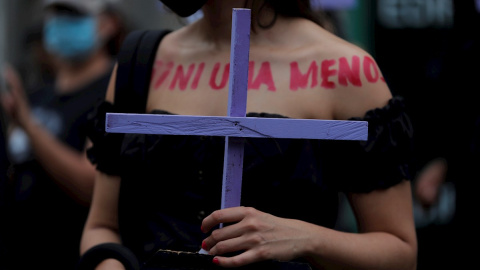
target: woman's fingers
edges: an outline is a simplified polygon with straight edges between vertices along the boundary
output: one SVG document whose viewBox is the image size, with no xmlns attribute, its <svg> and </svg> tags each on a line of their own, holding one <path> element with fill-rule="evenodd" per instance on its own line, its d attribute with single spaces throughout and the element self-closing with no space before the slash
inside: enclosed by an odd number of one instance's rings
<svg viewBox="0 0 480 270">
<path fill-rule="evenodd" d="M 7 115 L 11 116 L 13 109 L 14 105 L 13 104 L 13 100 L 10 93 L 6 92 L 5 92 L 1 94 L 0 99 L 1 105 L 6 113 Z"/>
<path fill-rule="evenodd" d="M 23 85 L 21 81 L 20 77 L 13 67 L 7 64 L 5 64 L 3 68 L 2 76 L 4 77 L 5 81 L 9 88 L 9 92 L 10 90 L 12 94 L 19 94 L 23 93 Z"/>
<path fill-rule="evenodd" d="M 238 224 L 233 224 L 228 226 L 222 227 L 224 228 L 214 230 L 210 235 L 210 236 L 206 238 L 202 244 L 202 247 L 207 250 L 209 250 L 218 243 L 225 240 L 239 237 L 245 233 L 245 232 L 241 225 L 237 223 Z"/>
<path fill-rule="evenodd" d="M 222 267 L 230 268 L 239 267 L 256 262 L 263 260 L 258 256 L 258 252 L 254 250 L 248 250 L 238 255 L 230 257 L 226 257 L 216 256 L 213 258 L 213 262 L 218 265 Z"/>
<path fill-rule="evenodd" d="M 226 209 L 216 211 L 209 216 L 205 218 L 202 224 L 204 232 L 207 232 L 220 223 L 231 223 L 231 225 L 218 229 L 212 231 L 210 236 L 204 240 L 202 247 L 212 255 L 216 256 L 214 262 L 224 267 L 235 267 L 244 265 L 255 262 L 274 259 L 279 260 L 288 260 L 302 256 L 305 252 L 304 248 L 306 242 L 310 241 L 312 228 L 311 224 L 294 220 L 279 218 L 252 208 L 246 207 L 239 207 Z M 228 254 L 235 254 L 235 256 L 225 257 Z"/>
<path fill-rule="evenodd" d="M 208 249 L 210 255 L 221 255 L 245 250 L 251 248 L 251 245 L 250 245 L 239 237 L 235 237 L 237 238 L 228 238 L 230 239 L 220 241 L 216 243 L 212 247 Z M 210 244 L 206 244 L 207 248 Z"/>
<path fill-rule="evenodd" d="M 3 68 L 2 76 L 4 77 L 6 84 L 8 84 L 8 93 L 4 94 L 2 104 L 9 115 L 21 125 L 24 125 L 30 118 L 30 110 L 26 96 L 23 88 L 23 84 L 19 75 L 14 68 L 7 64 L 5 64 Z"/>
<path fill-rule="evenodd" d="M 248 211 L 250 211 L 249 208 L 243 207 L 234 207 L 232 208 L 228 208 L 215 211 L 204 219 L 202 223 L 202 227 L 201 228 L 204 233 L 211 231 L 212 229 L 220 224 L 231 223 L 236 223 L 244 219 Z"/>
</svg>

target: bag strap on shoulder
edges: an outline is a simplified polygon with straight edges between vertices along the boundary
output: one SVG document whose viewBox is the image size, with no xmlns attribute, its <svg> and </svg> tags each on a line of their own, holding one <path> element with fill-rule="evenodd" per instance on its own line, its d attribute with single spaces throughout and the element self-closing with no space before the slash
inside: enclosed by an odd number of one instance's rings
<svg viewBox="0 0 480 270">
<path fill-rule="evenodd" d="M 165 35 L 171 31 L 165 30 L 138 30 L 129 34 L 124 41 L 120 52 L 117 59 L 118 64 L 117 69 L 116 83 L 114 103 L 118 111 L 126 113 L 144 113 L 148 96 L 148 92 L 152 74 L 152 70 L 158 46 Z"/>
</svg>

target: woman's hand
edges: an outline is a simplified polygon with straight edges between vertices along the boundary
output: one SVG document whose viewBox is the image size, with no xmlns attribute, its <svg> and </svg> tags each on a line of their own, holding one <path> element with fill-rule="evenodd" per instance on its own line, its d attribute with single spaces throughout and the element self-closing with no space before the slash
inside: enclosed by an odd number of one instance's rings
<svg viewBox="0 0 480 270">
<path fill-rule="evenodd" d="M 11 67 L 7 65 L 8 66 L 4 66 L 3 73 L 2 75 L 8 87 L 8 90 L 3 92 L 0 99 L 1 100 L 1 104 L 6 114 L 10 117 L 12 121 L 24 128 L 29 124 L 32 120 L 30 112 L 30 108 L 27 97 L 26 97 L 22 82 L 17 72 Z"/>
<path fill-rule="evenodd" d="M 428 164 L 422 170 L 415 182 L 415 187 L 414 194 L 416 198 L 424 208 L 428 209 L 434 205 L 437 202 L 441 187 L 446 180 L 447 164 L 446 159 L 438 158 L 433 160 Z"/>
<path fill-rule="evenodd" d="M 288 261 L 305 255 L 311 235 L 310 235 L 312 224 L 296 220 L 280 218 L 266 213 L 261 212 L 253 208 L 243 207 L 235 207 L 219 210 L 214 212 L 203 220 L 202 225 L 202 230 L 205 234 L 221 223 L 226 224 L 232 224 L 219 229 L 213 230 L 210 236 L 206 238 L 202 244 L 202 248 L 208 251 L 212 255 L 221 255 L 230 253 L 241 252 L 233 257 L 224 257 L 216 256 L 213 262 L 223 267 L 237 267 L 256 262 L 266 260 L 271 260 Z"/>
</svg>

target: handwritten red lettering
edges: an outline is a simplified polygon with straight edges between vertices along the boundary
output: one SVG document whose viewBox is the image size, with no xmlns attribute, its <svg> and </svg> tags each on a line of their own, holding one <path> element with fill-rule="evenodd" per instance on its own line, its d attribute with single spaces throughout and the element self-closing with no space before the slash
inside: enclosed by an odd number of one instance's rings
<svg viewBox="0 0 480 270">
<path fill-rule="evenodd" d="M 230 65 L 227 63 L 225 66 L 221 82 L 222 83 L 218 84 L 215 82 L 217 81 L 216 79 L 221 65 L 220 63 L 216 63 L 214 66 L 210 79 L 210 87 L 215 90 L 219 90 L 225 88 L 225 87 L 227 84 L 229 79 L 229 75 Z"/>
<path fill-rule="evenodd" d="M 176 87 L 177 83 L 178 82 L 180 90 L 185 90 L 192 75 L 195 68 L 195 64 L 190 64 L 188 68 L 188 70 L 186 74 L 185 75 L 183 65 L 178 65 L 176 71 L 175 75 L 171 83 L 169 89 L 173 91 Z"/>
<path fill-rule="evenodd" d="M 169 75 L 174 66 L 175 65 L 171 62 L 168 62 L 165 66 L 163 62 L 164 61 L 156 61 L 153 71 L 155 74 L 160 73 L 159 77 L 155 80 L 155 82 L 154 86 L 156 89 L 160 87 Z"/>
<path fill-rule="evenodd" d="M 355 86 L 362 86 L 362 82 L 360 76 L 360 59 L 357 55 L 352 57 L 352 62 L 351 66 L 350 66 L 346 57 L 341 57 L 339 60 L 338 77 L 338 81 L 340 85 L 347 86 L 349 82 Z"/>
<path fill-rule="evenodd" d="M 198 88 L 198 86 L 201 76 L 202 76 L 205 65 L 203 62 L 199 64 L 198 68 L 193 81 L 191 87 L 194 90 Z"/>
<path fill-rule="evenodd" d="M 378 68 L 374 60 L 371 58 L 365 55 L 363 63 L 364 72 L 368 82 L 374 83 L 378 81 L 379 77 L 380 77 Z M 373 75 L 372 73 L 373 71 Z"/>
<path fill-rule="evenodd" d="M 308 84 L 309 78 L 310 76 L 312 78 L 311 85 L 312 88 L 318 85 L 318 66 L 316 62 L 317 61 L 312 61 L 312 62 L 307 72 L 308 73 L 302 74 L 299 68 L 299 66 L 297 62 L 292 62 L 290 65 L 291 72 L 290 89 L 294 91 L 298 90 L 299 88 L 304 89 L 306 88 Z"/>
<path fill-rule="evenodd" d="M 254 79 L 253 80 L 253 76 L 249 76 L 248 90 L 249 89 L 257 90 L 260 89 L 261 85 L 264 84 L 266 85 L 268 90 L 271 91 L 276 91 L 276 87 L 274 82 L 270 64 L 269 62 L 263 62 L 261 65 L 259 72 L 256 78 Z M 250 70 L 254 70 L 254 62 L 250 62 L 249 64 L 249 68 Z"/>
<path fill-rule="evenodd" d="M 321 75 L 322 81 L 321 86 L 327 89 L 334 89 L 336 86 L 334 82 L 330 81 L 330 77 L 337 75 L 338 71 L 336 69 L 332 69 L 332 66 L 336 64 L 336 60 L 331 59 L 333 60 L 324 60 L 321 64 Z"/>
<path fill-rule="evenodd" d="M 251 87 L 253 80 L 255 69 L 255 63 L 254 61 L 250 61 L 249 64 L 248 81 L 248 87 L 246 88 L 251 89 Z"/>
<path fill-rule="evenodd" d="M 321 61 L 312 61 L 306 70 L 301 70 L 299 62 L 295 61 L 290 63 L 290 80 L 289 85 L 291 91 L 297 91 L 301 89 L 313 88 L 320 86 L 325 89 L 334 89 L 338 86 L 346 86 L 351 85 L 360 87 L 366 82 L 375 83 L 379 81 L 385 82 L 374 59 L 369 56 L 352 56 L 352 58 L 342 57 L 335 59 L 328 59 Z M 209 87 L 214 90 L 220 90 L 228 88 L 230 66 L 229 63 L 223 64 L 219 62 L 215 63 L 210 74 L 206 74 L 205 69 L 209 69 L 205 62 L 196 63 L 192 63 L 188 65 L 177 65 L 171 62 L 156 61 L 152 71 L 152 80 L 156 89 L 162 87 L 165 83 L 171 91 L 177 89 L 183 91 L 187 89 L 194 90 L 198 89 L 204 77 L 209 76 Z M 274 78 L 270 62 L 264 61 L 255 71 L 256 61 L 249 61 L 248 90 L 256 90 L 265 89 L 269 91 L 276 91 L 277 87 Z M 362 67 L 365 78 L 366 79 L 362 79 Z"/>
</svg>

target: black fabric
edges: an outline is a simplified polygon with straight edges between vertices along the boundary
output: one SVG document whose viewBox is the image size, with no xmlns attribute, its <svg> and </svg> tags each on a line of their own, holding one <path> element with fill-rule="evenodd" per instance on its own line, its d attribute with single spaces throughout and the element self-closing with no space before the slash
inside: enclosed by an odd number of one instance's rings
<svg viewBox="0 0 480 270">
<path fill-rule="evenodd" d="M 158 45 L 163 37 L 171 31 L 167 30 L 138 30 L 129 34 L 124 41 L 117 61 L 117 70 L 114 105 L 101 102 L 97 104 L 95 111 L 90 116 L 89 138 L 95 146 L 88 149 L 87 154 L 92 163 L 97 165 L 98 170 L 111 175 L 119 175 L 121 168 L 118 166 L 120 157 L 120 148 L 124 135 L 122 134 L 105 133 L 105 118 L 95 116 L 110 113 L 144 113 L 148 94 L 149 83 L 151 79 L 151 70 Z"/>
<path fill-rule="evenodd" d="M 403 112 L 404 104 L 402 98 L 393 98 L 386 107 L 368 111 L 363 119 L 369 122 L 369 137 L 368 142 L 329 141 L 282 139 L 246 139 L 243 180 L 242 205 L 251 206 L 278 216 L 300 219 L 331 228 L 336 221 L 338 192 L 364 192 L 391 187 L 404 179 L 410 179 L 412 139 L 413 133 L 408 116 Z M 120 231 L 123 243 L 135 252 L 141 261 L 148 259 L 158 248 L 198 252 L 200 243 L 207 236 L 200 232 L 201 221 L 207 215 L 220 207 L 220 201 L 224 147 L 224 137 L 196 136 L 169 136 L 126 134 L 122 146 L 120 163 L 113 166 L 121 169 L 122 181 L 120 197 Z M 249 113 L 246 117 L 283 117 L 266 113 Z M 154 111 L 150 113 L 169 114 L 164 111 Z"/>
<path fill-rule="evenodd" d="M 92 113 L 89 116 L 88 137 L 93 144 L 94 145 L 87 150 L 87 156 L 91 163 L 96 165 L 96 169 L 110 175 L 119 175 L 119 169 L 118 165 L 120 161 L 120 146 L 123 140 L 124 134 L 105 133 L 105 119 L 106 113 L 111 113 L 118 112 L 111 103 L 99 102 Z M 94 117 L 98 115 L 102 117 Z"/>
<path fill-rule="evenodd" d="M 145 111 L 148 94 L 152 73 L 152 68 L 155 60 L 155 56 L 160 42 L 166 34 L 171 32 L 168 30 L 150 30 L 144 35 L 140 44 L 139 44 L 134 68 L 133 79 L 134 88 L 126 90 L 125 96 L 129 98 L 125 102 L 119 103 L 121 102 L 115 99 L 115 103 L 121 106 L 122 111 L 136 113 L 144 113 Z M 116 96 L 119 92 L 117 88 Z M 130 108 L 130 111 L 126 108 Z"/>
<path fill-rule="evenodd" d="M 158 46 L 163 37 L 171 31 L 167 30 L 137 30 L 128 35 L 122 45 L 121 51 L 118 57 L 118 62 L 115 93 L 114 104 L 119 112 L 130 113 L 143 113 L 145 109 L 152 72 L 152 68 Z"/>
<path fill-rule="evenodd" d="M 393 97 L 385 107 L 369 111 L 363 118 L 355 118 L 349 119 L 368 121 L 369 127 L 368 141 L 364 142 L 346 141 L 331 141 L 325 144 L 325 151 L 330 154 L 327 162 L 329 168 L 336 168 L 336 170 L 327 170 L 328 178 L 337 178 L 338 189 L 348 192 L 365 193 L 378 189 L 384 189 L 394 185 L 405 179 L 412 179 L 415 165 L 412 153 L 414 148 L 413 135 L 413 130 L 410 119 L 405 112 L 405 105 L 403 99 L 399 97 Z M 339 165 L 348 168 L 343 170 Z"/>
<path fill-rule="evenodd" d="M 87 207 L 81 206 L 60 188 L 35 158 L 31 151 L 26 151 L 22 153 L 11 151 L 10 156 L 13 163 L 11 170 L 11 179 L 8 183 L 8 198 L 7 213 L 2 219 L 5 229 L 1 244 L 6 246 L 6 255 L 1 257 L 2 262 L 8 262 L 10 269 L 35 269 L 39 268 L 54 269 L 73 269 L 78 259 L 80 240 L 83 227 L 88 211 Z M 92 82 L 68 94 L 59 94 L 52 88 L 38 90 L 30 96 L 32 112 L 41 124 L 62 142 L 81 153 L 85 148 L 87 129 L 87 117 L 97 100 L 104 100 L 111 70 Z M 9 144 L 11 148 L 28 149 L 28 141 L 15 142 L 16 139 L 9 137 Z M 17 134 L 13 134 L 15 138 L 22 138 Z"/>
<path fill-rule="evenodd" d="M 119 109 L 119 111 L 128 112 L 138 112 L 136 111 L 129 111 L 131 110 L 128 105 L 128 99 L 136 96 L 133 78 L 135 70 L 137 51 L 139 45 L 147 31 L 143 30 L 137 30 L 129 34 L 124 40 L 120 51 L 117 57 L 117 68 L 116 85 L 114 103 Z"/>
</svg>

